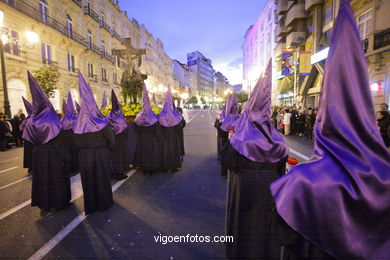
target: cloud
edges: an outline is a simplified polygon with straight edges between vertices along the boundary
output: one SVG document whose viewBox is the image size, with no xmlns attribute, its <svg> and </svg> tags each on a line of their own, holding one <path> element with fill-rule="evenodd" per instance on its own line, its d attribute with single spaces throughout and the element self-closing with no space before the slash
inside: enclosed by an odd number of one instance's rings
<svg viewBox="0 0 390 260">
<path fill-rule="evenodd" d="M 238 57 L 238 58 L 231 62 L 229 64 L 230 67 L 240 68 L 241 67 L 242 69 L 243 57 Z"/>
<path fill-rule="evenodd" d="M 238 57 L 232 61 L 220 61 L 215 63 L 214 65 L 214 69 L 221 72 L 227 77 L 231 85 L 237 84 L 241 84 L 243 79 L 243 72 L 242 57 Z"/>
</svg>

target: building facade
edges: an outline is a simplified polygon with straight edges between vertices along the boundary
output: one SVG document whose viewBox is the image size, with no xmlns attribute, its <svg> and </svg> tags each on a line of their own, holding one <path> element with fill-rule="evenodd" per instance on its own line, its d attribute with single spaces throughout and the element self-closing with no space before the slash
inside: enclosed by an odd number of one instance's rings
<svg viewBox="0 0 390 260">
<path fill-rule="evenodd" d="M 225 92 L 229 90 L 232 91 L 232 87 L 229 83 L 229 80 L 219 71 L 215 73 L 215 82 L 216 86 L 215 88 L 216 90 L 216 94 L 221 97 L 227 94 Z"/>
<path fill-rule="evenodd" d="M 275 46 L 275 20 L 277 16 L 275 16 L 275 8 L 276 10 L 275 0 L 268 0 L 265 4 L 260 14 L 253 25 L 249 27 L 244 36 L 244 42 L 242 46 L 243 58 L 243 90 L 251 92 L 257 81 L 264 72 L 268 62 L 273 56 L 273 50 Z M 276 72 L 276 67 L 273 65 L 273 72 Z"/>
<path fill-rule="evenodd" d="M 190 70 L 190 71 L 194 72 L 197 76 L 198 94 L 201 96 L 207 96 L 211 97 L 215 95 L 214 82 L 214 71 L 211 60 L 207 58 L 201 53 L 199 51 L 195 51 L 187 54 L 187 64 Z"/>
<path fill-rule="evenodd" d="M 278 23 L 276 31 L 276 37 L 277 47 L 273 50 L 281 71 L 282 53 L 288 51 L 295 53 L 294 59 L 297 71 L 301 62 L 299 53 L 306 52 L 311 52 L 311 68 L 310 75 L 304 76 L 285 76 L 279 75 L 276 79 L 278 94 L 278 103 L 290 105 L 294 103 L 301 105 L 314 107 L 318 106 L 320 92 L 330 37 L 340 4 L 340 0 L 300 0 L 296 1 L 276 0 L 277 5 Z M 385 13 L 390 7 L 390 1 L 374 0 L 351 0 L 351 4 L 354 10 L 359 33 L 362 40 L 362 47 L 366 55 L 370 81 L 372 88 L 373 101 L 376 106 L 383 102 L 389 103 L 390 81 L 389 59 L 390 55 L 390 18 Z"/>
<path fill-rule="evenodd" d="M 177 79 L 179 83 L 179 88 L 181 93 L 187 93 L 189 97 L 193 96 L 197 96 L 199 95 L 197 85 L 197 76 L 194 72 L 189 69 L 188 65 L 184 64 L 177 60 L 173 60 L 173 68 L 175 76 Z"/>
<path fill-rule="evenodd" d="M 39 69 L 43 66 L 50 66 L 59 72 L 60 77 L 55 95 L 51 100 L 56 109 L 60 109 L 61 101 L 70 91 L 75 101 L 80 101 L 78 94 L 78 70 L 82 73 L 91 86 L 97 101 L 100 103 L 103 92 L 110 93 L 112 89 L 120 96 L 120 83 L 123 72 L 136 66 L 136 61 L 127 64 L 127 60 L 112 55 L 112 49 L 126 49 L 125 38 L 131 38 L 132 48 L 147 48 L 147 56 L 142 58 L 143 64 L 140 70 L 149 74 L 151 79 L 156 76 L 163 84 L 175 86 L 170 58 L 163 52 L 162 43 L 155 44 L 158 52 L 151 51 L 147 44 L 152 41 L 144 26 L 140 26 L 136 20 L 128 18 L 126 12 L 121 10 L 117 1 L 103 0 L 56 0 L 0 0 L 0 8 L 4 13 L 4 24 L 1 29 L 2 35 L 8 36 L 8 43 L 4 46 L 7 84 L 12 115 L 16 113 L 19 108 L 24 108 L 20 96 L 24 96 L 31 100 L 27 78 L 27 71 L 34 71 Z M 30 31 L 35 32 L 39 37 L 39 41 L 33 45 L 28 43 L 26 35 Z M 2 87 L 0 93 L 0 101 L 3 105 L 4 95 Z M 151 70 L 147 71 L 148 64 L 159 64 Z M 149 63 L 150 55 L 154 58 Z M 156 73 L 156 69 L 164 72 Z"/>
</svg>

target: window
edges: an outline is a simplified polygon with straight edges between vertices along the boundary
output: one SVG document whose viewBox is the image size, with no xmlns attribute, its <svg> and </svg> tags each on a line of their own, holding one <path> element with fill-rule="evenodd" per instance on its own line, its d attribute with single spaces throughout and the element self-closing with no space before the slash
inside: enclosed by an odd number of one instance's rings
<svg viewBox="0 0 390 260">
<path fill-rule="evenodd" d="M 102 68 L 101 70 L 102 74 L 102 80 L 103 82 L 107 82 L 107 78 L 106 69 Z"/>
<path fill-rule="evenodd" d="M 117 75 L 116 73 L 113 73 L 113 82 L 114 84 L 118 84 Z"/>
<path fill-rule="evenodd" d="M 94 78 L 94 65 L 89 63 L 88 64 L 88 77 L 93 78 Z"/>
<path fill-rule="evenodd" d="M 50 45 L 43 43 L 42 42 L 41 46 L 42 62 L 45 64 L 53 64 L 52 55 L 52 49 Z"/>
<path fill-rule="evenodd" d="M 101 12 L 100 15 L 100 25 L 104 26 L 103 25 L 105 24 L 105 17 L 104 12 Z"/>
<path fill-rule="evenodd" d="M 372 10 L 369 11 L 358 17 L 357 22 L 357 23 L 359 34 L 362 40 L 367 39 L 372 32 Z"/>
<path fill-rule="evenodd" d="M 47 24 L 48 24 L 48 15 L 49 11 L 47 1 L 45 0 L 40 0 L 39 2 L 40 18 L 42 23 Z"/>
<path fill-rule="evenodd" d="M 333 7 L 332 6 L 332 0 L 326 0 L 323 6 L 322 13 L 322 25 L 324 26 L 331 22 L 332 20 Z"/>
<path fill-rule="evenodd" d="M 67 18 L 66 27 L 67 35 L 69 38 L 73 38 L 73 23 L 71 18 L 67 13 Z"/>
<path fill-rule="evenodd" d="M 92 48 L 92 35 L 91 31 L 88 30 L 87 35 L 87 47 L 90 51 Z"/>
<path fill-rule="evenodd" d="M 105 43 L 102 39 L 101 44 L 101 55 L 104 56 L 105 56 Z"/>
<path fill-rule="evenodd" d="M 13 30 L 9 30 L 8 28 L 4 28 L 6 32 L 10 37 L 9 41 L 8 42 L 4 47 L 4 51 L 10 54 L 12 54 L 16 56 L 20 56 L 21 54 L 20 47 L 19 34 L 18 32 Z"/>
<path fill-rule="evenodd" d="M 68 70 L 72 72 L 76 72 L 75 63 L 75 59 L 74 55 L 70 54 L 67 55 L 68 63 Z"/>
</svg>

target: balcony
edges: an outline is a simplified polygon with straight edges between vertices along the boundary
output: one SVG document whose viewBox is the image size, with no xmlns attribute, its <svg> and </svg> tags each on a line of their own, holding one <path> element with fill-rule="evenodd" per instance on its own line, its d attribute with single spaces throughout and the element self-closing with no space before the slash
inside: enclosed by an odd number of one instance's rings
<svg viewBox="0 0 390 260">
<path fill-rule="evenodd" d="M 41 14 L 38 9 L 35 8 L 25 1 L 21 0 L 17 1 L 11 1 L 9 2 L 5 0 L 0 0 L 0 2 L 5 3 L 19 12 L 33 19 L 38 22 L 46 25 L 59 32 L 65 36 L 77 42 L 80 44 L 85 45 L 85 38 L 79 34 L 74 31 L 71 32 L 70 38 L 68 35 L 67 27 L 63 24 L 50 16 Z"/>
<path fill-rule="evenodd" d="M 99 15 L 88 6 L 84 6 L 84 14 L 89 16 L 94 20 L 99 23 L 100 23 Z"/>
<path fill-rule="evenodd" d="M 291 32 L 286 38 L 286 47 L 289 48 L 294 48 L 298 46 L 300 44 L 304 42 L 305 42 L 306 38 L 306 32 Z"/>
<path fill-rule="evenodd" d="M 364 52 L 365 53 L 367 53 L 369 45 L 369 38 L 365 38 L 367 39 L 362 40 L 362 44 Z"/>
<path fill-rule="evenodd" d="M 113 28 L 111 31 L 112 36 L 119 40 L 121 43 L 124 43 L 124 39 L 118 34 L 120 33 L 117 33 Z"/>
<path fill-rule="evenodd" d="M 284 43 L 279 43 L 275 49 L 274 52 L 275 57 L 280 57 L 282 54 L 285 49 L 286 51 L 286 44 Z"/>
<path fill-rule="evenodd" d="M 100 27 L 104 28 L 107 32 L 111 33 L 111 29 L 110 27 L 105 21 L 101 20 L 99 22 Z"/>
<path fill-rule="evenodd" d="M 102 50 L 101 49 L 101 53 L 100 51 L 102 57 L 106 59 L 112 63 L 115 64 L 115 57 L 106 52 Z"/>
<path fill-rule="evenodd" d="M 291 26 L 291 25 L 294 21 L 303 19 L 307 17 L 305 9 L 305 4 L 294 4 L 287 13 L 285 21 L 285 26 Z"/>
<path fill-rule="evenodd" d="M 288 28 L 281 24 L 278 24 L 276 27 L 276 34 L 277 38 L 278 36 L 282 36 L 288 33 Z"/>
<path fill-rule="evenodd" d="M 390 45 L 390 28 L 387 29 L 382 31 L 374 34 L 374 48 L 372 49 L 376 50 L 384 47 Z"/>
<path fill-rule="evenodd" d="M 12 52 L 13 51 L 7 52 L 5 49 L 4 54 L 4 55 L 6 59 L 23 63 L 27 63 L 27 55 L 25 51 L 20 50 L 20 48 L 18 48 L 16 52 L 14 48 L 14 51 Z"/>
<path fill-rule="evenodd" d="M 73 2 L 81 8 L 83 8 L 82 1 L 83 0 L 72 0 Z"/>
<path fill-rule="evenodd" d="M 58 71 L 58 62 L 48 59 L 44 59 L 43 62 L 45 64 L 51 67 L 56 71 Z"/>
<path fill-rule="evenodd" d="M 287 10 L 288 4 L 288 0 L 277 0 L 277 14 L 280 15 L 284 14 L 288 9 Z"/>
<path fill-rule="evenodd" d="M 322 4 L 322 0 L 305 0 L 305 9 L 306 11 L 310 9 L 312 7 L 318 4 Z"/>
<path fill-rule="evenodd" d="M 98 75 L 94 74 L 89 74 L 88 77 L 88 79 L 94 82 L 98 82 Z"/>
<path fill-rule="evenodd" d="M 100 56 L 101 56 L 101 52 L 99 47 L 91 43 L 88 43 L 87 41 L 86 47 L 87 49 L 92 51 Z"/>
</svg>

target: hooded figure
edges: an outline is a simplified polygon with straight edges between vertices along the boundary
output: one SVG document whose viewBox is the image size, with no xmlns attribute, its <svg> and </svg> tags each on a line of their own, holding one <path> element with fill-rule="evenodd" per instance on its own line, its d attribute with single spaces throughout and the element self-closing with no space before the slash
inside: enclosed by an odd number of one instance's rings
<svg viewBox="0 0 390 260">
<path fill-rule="evenodd" d="M 220 156 L 221 150 L 223 146 L 226 142 L 228 139 L 228 131 L 224 131 L 220 128 L 222 123 L 226 117 L 226 113 L 227 107 L 228 106 L 230 102 L 231 96 L 227 96 L 226 99 L 224 106 L 223 106 L 221 114 L 218 116 L 217 117 L 215 121 L 214 126 L 217 130 L 217 152 L 218 160 L 220 160 Z M 223 170 L 221 172 L 222 175 L 226 175 Z"/>
<path fill-rule="evenodd" d="M 79 153 L 79 149 L 74 142 L 74 134 L 73 129 L 74 125 L 77 120 L 77 115 L 74 108 L 73 101 L 70 91 L 67 98 L 67 102 L 64 101 L 65 107 L 63 105 L 63 116 L 61 120 L 63 125 L 65 145 L 66 152 L 68 152 L 71 159 L 65 162 L 68 171 L 72 174 L 78 173 L 79 169 L 79 161 L 78 157 Z"/>
<path fill-rule="evenodd" d="M 382 140 L 375 121 L 375 114 L 370 92 L 367 65 L 352 9 L 348 1 L 344 1 L 340 7 L 330 42 L 329 54 L 326 63 L 318 116 L 315 128 L 314 150 L 311 159 L 295 167 L 286 175 L 271 184 L 271 190 L 276 203 L 277 212 L 290 227 L 319 248 L 338 259 L 390 259 L 390 155 Z"/>
<path fill-rule="evenodd" d="M 27 168 L 28 170 L 28 174 L 31 175 L 32 171 L 32 156 L 33 144 L 30 142 L 26 140 L 24 140 L 23 145 L 23 151 L 24 149 L 23 156 L 23 168 Z M 32 113 L 32 106 L 23 96 L 22 99 L 28 116 L 22 122 L 20 126 L 23 132 L 24 127 L 28 120 L 30 120 L 30 116 Z"/>
<path fill-rule="evenodd" d="M 161 129 L 158 118 L 152 110 L 150 103 L 146 86 L 144 86 L 143 91 L 143 107 L 137 116 L 135 120 L 135 128 L 138 134 L 138 140 L 134 162 L 134 166 L 138 167 L 145 173 L 151 173 L 160 169 L 161 167 L 161 161 L 160 144 L 162 140 Z"/>
<path fill-rule="evenodd" d="M 107 107 L 107 96 L 105 90 L 103 93 L 102 102 L 101 109 L 103 109 Z"/>
<path fill-rule="evenodd" d="M 162 157 L 162 170 L 166 171 L 170 170 L 175 171 L 181 167 L 181 158 L 179 138 L 179 128 L 182 128 L 181 122 L 182 120 L 182 116 L 174 107 L 173 99 L 171 93 L 170 86 L 165 95 L 164 106 L 162 111 L 159 116 L 159 120 L 162 130 L 163 136 L 162 149 L 161 147 Z"/>
<path fill-rule="evenodd" d="M 40 207 L 42 215 L 46 215 L 48 212 L 68 206 L 71 198 L 70 185 L 70 178 L 64 167 L 64 161 L 68 159 L 67 154 L 63 152 L 63 134 L 61 133 L 62 125 L 58 118 L 54 109 L 48 98 L 39 86 L 31 74 L 28 71 L 28 77 L 33 103 L 32 113 L 26 122 L 23 134 L 23 138 L 33 144 L 32 161 L 32 170 L 33 174 L 32 183 L 32 194 L 31 205 Z"/>
<path fill-rule="evenodd" d="M 227 202 L 226 235 L 234 236 L 234 242 L 227 244 L 226 251 L 227 258 L 259 259 L 273 259 L 279 254 L 279 249 L 276 243 L 270 238 L 269 225 L 269 213 L 272 208 L 272 196 L 268 185 L 285 173 L 285 167 L 288 153 L 288 149 L 281 135 L 274 127 L 269 117 L 270 113 L 272 77 L 271 60 L 263 77 L 258 81 L 256 89 L 237 123 L 236 131 L 220 152 L 223 166 L 229 169 Z"/>
<path fill-rule="evenodd" d="M 84 202 L 85 214 L 90 214 L 98 210 L 102 211 L 111 207 L 113 203 L 113 198 L 111 186 L 111 150 L 114 146 L 114 135 L 110 127 L 99 110 L 93 95 L 91 88 L 86 82 L 81 73 L 79 71 L 79 91 L 82 102 L 79 114 L 73 129 L 75 134 L 74 139 L 76 144 L 79 148 L 79 162 L 84 198 Z"/>
<path fill-rule="evenodd" d="M 225 118 L 220 127 L 222 131 L 229 132 L 230 130 L 234 130 L 234 126 L 239 116 L 238 111 L 238 107 L 237 98 L 235 94 L 231 94 L 233 95 L 230 98 L 229 105 L 226 110 L 228 113 Z"/>
<path fill-rule="evenodd" d="M 111 97 L 111 101 L 112 107 L 111 111 L 106 118 L 110 125 L 112 129 L 115 139 L 115 145 L 112 151 L 112 160 L 113 170 L 112 177 L 119 180 L 127 178 L 126 174 L 129 169 L 128 157 L 129 157 L 128 151 L 127 138 L 128 131 L 127 127 L 128 127 L 127 123 L 122 113 L 121 109 L 121 105 L 114 91 L 112 89 Z"/>
</svg>

